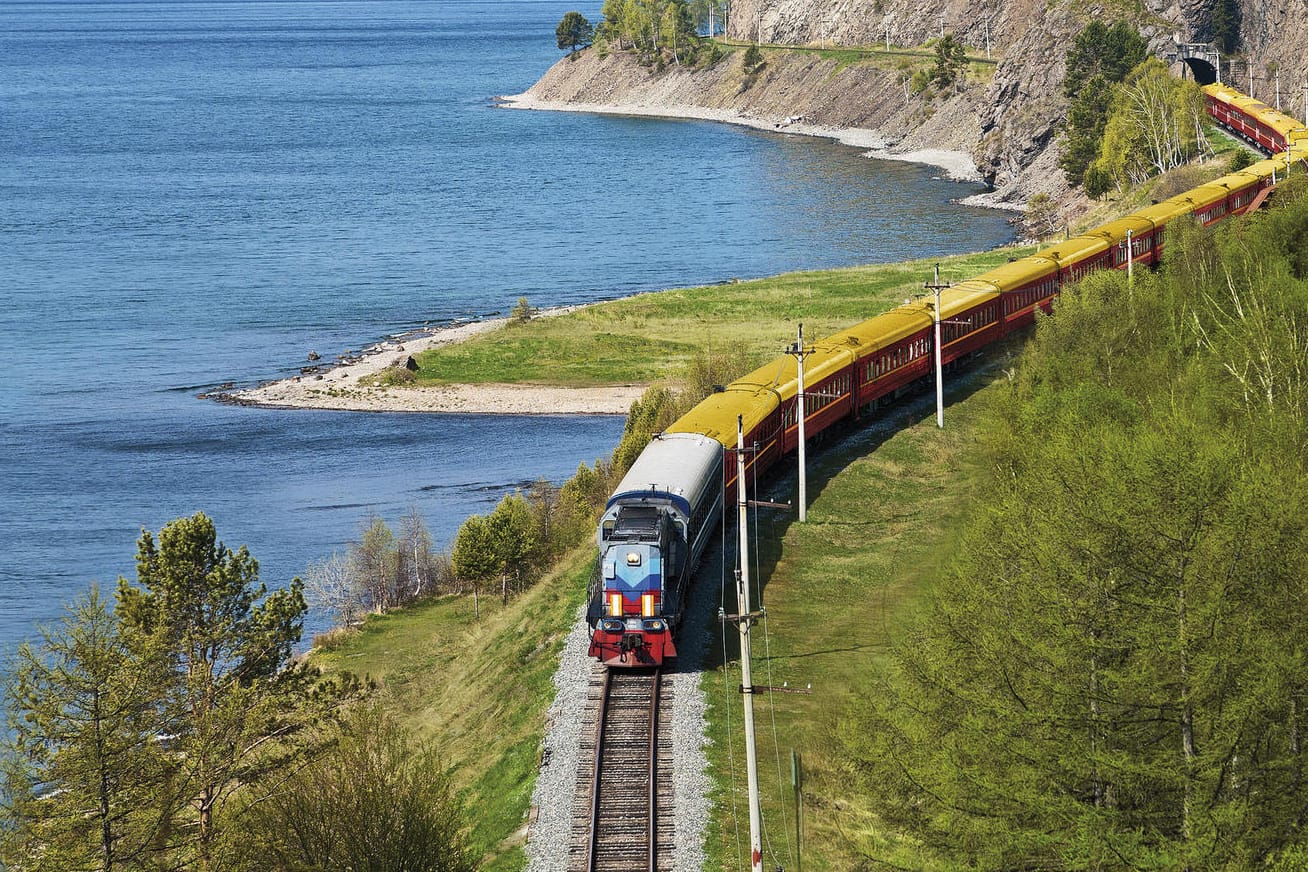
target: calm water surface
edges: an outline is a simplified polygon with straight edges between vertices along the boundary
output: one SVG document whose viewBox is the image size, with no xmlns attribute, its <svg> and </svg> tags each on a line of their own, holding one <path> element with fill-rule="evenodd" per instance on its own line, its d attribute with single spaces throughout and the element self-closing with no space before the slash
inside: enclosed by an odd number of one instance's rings
<svg viewBox="0 0 1308 872">
<path fill-rule="evenodd" d="M 294 372 L 311 348 L 329 357 L 414 327 L 505 311 L 521 295 L 542 306 L 598 300 L 655 288 L 990 247 L 1011 238 L 1003 215 L 949 204 L 976 188 L 937 180 L 929 169 L 869 160 L 843 146 L 701 123 L 500 110 L 490 97 L 524 90 L 555 58 L 553 27 L 575 3 L 512 0 L 321 2 L 116 0 L 112 2 L 7 2 L 0 5 L 0 335 L 5 336 L 0 419 L 0 648 L 22 638 L 90 583 L 131 573 L 138 531 L 201 509 L 215 517 L 225 542 L 248 545 L 276 585 L 347 543 L 370 513 L 394 521 L 413 505 L 443 543 L 467 514 L 488 509 L 506 492 L 541 476 L 558 481 L 613 447 L 622 425 L 617 419 L 391 415 L 239 409 L 196 400 L 194 394 L 229 381 L 249 383 Z M 579 6 L 594 21 L 599 3 Z"/>
</svg>

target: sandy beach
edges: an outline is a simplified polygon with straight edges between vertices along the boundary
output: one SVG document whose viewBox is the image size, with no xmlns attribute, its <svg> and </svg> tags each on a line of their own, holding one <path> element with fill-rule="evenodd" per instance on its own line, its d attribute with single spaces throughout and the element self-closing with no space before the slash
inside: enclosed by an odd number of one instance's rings
<svg viewBox="0 0 1308 872">
<path fill-rule="evenodd" d="M 960 181 L 981 181 L 981 176 L 971 156 L 963 152 L 941 149 L 922 149 L 899 152 L 891 150 L 881 132 L 864 128 L 837 128 L 806 123 L 802 118 L 774 118 L 737 113 L 729 110 L 682 104 L 614 104 L 543 100 L 524 94 L 496 97 L 498 104 L 504 108 L 546 111 L 580 112 L 615 115 L 705 120 L 797 135 L 826 138 L 863 150 L 866 157 L 923 164 L 941 168 L 947 178 Z"/>
<path fill-rule="evenodd" d="M 503 327 L 509 319 L 501 318 L 431 329 L 373 346 L 354 358 L 310 372 L 250 388 L 209 395 L 220 401 L 260 407 L 386 412 L 492 414 L 625 415 L 647 386 L 639 384 L 580 388 L 527 384 L 461 384 L 434 386 L 371 386 L 359 382 L 424 351 L 437 346 L 460 342 Z M 575 306 L 542 311 L 535 317 L 550 317 L 576 310 Z"/>
</svg>

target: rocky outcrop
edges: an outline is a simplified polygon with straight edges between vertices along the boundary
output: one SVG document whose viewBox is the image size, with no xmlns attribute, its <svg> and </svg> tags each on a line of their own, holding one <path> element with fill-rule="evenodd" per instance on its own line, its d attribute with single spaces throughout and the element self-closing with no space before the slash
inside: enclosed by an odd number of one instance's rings
<svg viewBox="0 0 1308 872">
<path fill-rule="evenodd" d="M 1058 133 L 1068 107 L 1062 91 L 1066 53 L 1076 35 L 1093 17 L 1111 21 L 1121 15 L 1120 7 L 1058 0 L 990 0 L 982 5 L 962 0 L 734 0 L 727 26 L 729 38 L 769 44 L 818 47 L 871 46 L 888 40 L 892 46 L 920 45 L 948 31 L 978 54 L 988 51 L 996 60 L 993 72 L 947 95 L 911 95 L 905 88 L 904 63 L 929 64 L 929 60 L 881 55 L 853 65 L 812 53 L 769 53 L 767 65 L 757 75 L 745 76 L 738 53 L 703 71 L 672 67 L 655 73 L 623 53 L 601 58 L 592 50 L 559 62 L 525 95 L 526 101 L 635 108 L 646 114 L 670 114 L 757 120 L 758 126 L 791 127 L 797 122 L 819 128 L 856 128 L 862 141 L 879 140 L 891 155 L 943 148 L 970 154 L 979 175 L 995 189 L 988 199 L 996 205 L 1019 205 L 1039 191 L 1063 198 L 1067 188 L 1057 167 Z M 1242 0 L 1242 43 L 1255 74 L 1255 96 L 1273 101 L 1269 64 L 1280 71 L 1283 110 L 1301 117 L 1308 63 L 1308 0 Z M 1175 41 L 1198 41 L 1210 37 L 1214 0 L 1146 0 L 1145 12 L 1134 20 L 1157 55 L 1166 56 Z M 1236 61 L 1234 84 L 1247 89 L 1244 61 Z"/>
</svg>

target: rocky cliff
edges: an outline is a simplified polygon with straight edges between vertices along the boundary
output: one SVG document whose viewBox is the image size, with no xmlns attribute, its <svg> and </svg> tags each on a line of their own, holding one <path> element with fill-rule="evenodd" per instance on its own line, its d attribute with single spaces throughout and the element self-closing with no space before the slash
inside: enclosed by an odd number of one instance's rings
<svg viewBox="0 0 1308 872">
<path fill-rule="evenodd" d="M 560 62 L 525 95 L 529 102 L 632 108 L 652 114 L 737 117 L 773 127 L 855 128 L 899 154 L 929 149 L 950 149 L 970 154 L 981 177 L 996 189 L 991 201 L 1017 205 L 1039 190 L 1061 196 L 1066 190 L 1057 166 L 1057 131 L 1065 116 L 1066 101 L 1061 92 L 1066 52 L 1075 36 L 1091 18 L 1130 17 L 1161 57 L 1170 53 L 1175 42 L 1199 42 L 1211 39 L 1214 0 L 1145 0 L 1144 13 L 1127 15 L 1125 6 L 1080 3 L 1069 0 L 990 0 L 982 5 L 962 0 L 733 0 L 727 25 L 729 38 L 775 45 L 823 47 L 921 44 L 949 32 L 979 54 L 989 51 L 996 64 L 947 95 L 913 95 L 906 89 L 905 59 L 881 54 L 857 64 L 814 53 L 771 53 L 763 70 L 746 76 L 738 53 L 703 71 L 672 66 L 655 73 L 621 53 L 602 58 L 590 51 Z M 1253 69 L 1255 96 L 1273 102 L 1274 70 L 1279 69 L 1283 111 L 1302 117 L 1308 62 L 1308 0 L 1241 0 L 1243 59 L 1225 74 L 1247 90 L 1247 69 Z"/>
</svg>

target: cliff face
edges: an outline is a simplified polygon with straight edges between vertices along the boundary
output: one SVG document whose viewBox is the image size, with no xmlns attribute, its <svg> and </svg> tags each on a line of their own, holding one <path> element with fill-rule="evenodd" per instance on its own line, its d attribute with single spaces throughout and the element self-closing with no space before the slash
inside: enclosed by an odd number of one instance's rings
<svg viewBox="0 0 1308 872">
<path fill-rule="evenodd" d="M 971 151 L 982 173 L 1003 198 L 1021 197 L 1038 189 L 1058 192 L 1062 181 L 1045 175 L 1057 166 L 1056 132 L 1065 117 L 1066 101 L 1061 95 L 1065 56 L 1073 39 L 1091 18 L 1115 19 L 1123 14 L 1117 5 L 1033 0 L 990 0 L 983 4 L 953 0 L 734 0 L 727 34 L 735 39 L 794 45 L 869 45 L 889 40 L 892 45 L 919 45 L 948 31 L 968 45 L 1002 58 L 984 97 L 976 102 L 982 134 Z M 1269 103 L 1274 102 L 1274 79 L 1267 66 L 1280 69 L 1282 110 L 1304 118 L 1303 84 L 1308 73 L 1308 0 L 1241 0 L 1241 50 L 1250 60 L 1255 77 L 1254 94 Z M 1211 41 L 1214 0 L 1145 0 L 1146 15 L 1132 18 L 1158 55 L 1167 55 L 1174 43 Z M 1226 77 L 1247 90 L 1247 65 L 1241 59 Z"/>
<path fill-rule="evenodd" d="M 727 25 L 729 38 L 775 45 L 824 46 L 916 45 L 950 32 L 979 54 L 988 48 L 998 62 L 988 83 L 970 82 L 957 94 L 928 101 L 907 94 L 893 60 L 844 66 L 816 55 L 769 55 L 768 65 L 757 76 L 745 76 L 736 57 L 699 73 L 677 68 L 653 74 L 622 55 L 600 60 L 592 51 L 561 62 L 527 93 L 536 99 L 580 103 L 667 105 L 671 114 L 683 114 L 686 106 L 700 106 L 773 120 L 774 126 L 800 115 L 807 124 L 875 129 L 895 152 L 942 147 L 970 153 L 982 177 L 996 189 L 993 202 L 1019 204 L 1038 191 L 1065 194 L 1064 180 L 1057 168 L 1058 136 L 1068 106 L 1061 92 L 1066 54 L 1076 34 L 1094 17 L 1111 21 L 1121 16 L 1120 7 L 1060 0 L 988 0 L 983 7 L 964 0 L 734 0 Z M 1238 61 L 1224 76 L 1247 91 L 1247 68 L 1254 69 L 1256 97 L 1274 101 L 1269 65 L 1280 70 L 1282 110 L 1303 118 L 1304 82 L 1308 72 L 1308 0 L 1242 0 L 1242 48 L 1251 62 Z M 1213 0 L 1145 0 L 1146 13 L 1133 19 L 1158 55 L 1167 56 L 1176 41 L 1197 42 L 1211 39 Z"/>
</svg>

